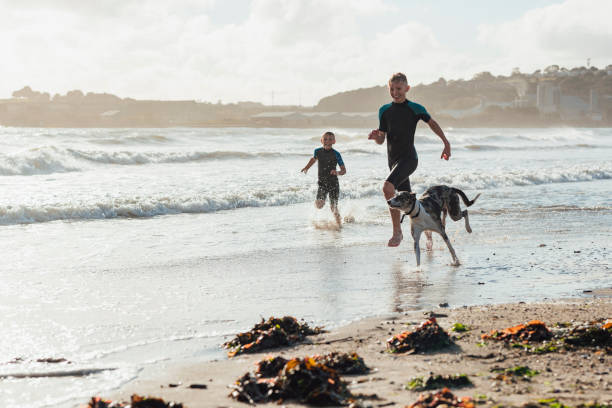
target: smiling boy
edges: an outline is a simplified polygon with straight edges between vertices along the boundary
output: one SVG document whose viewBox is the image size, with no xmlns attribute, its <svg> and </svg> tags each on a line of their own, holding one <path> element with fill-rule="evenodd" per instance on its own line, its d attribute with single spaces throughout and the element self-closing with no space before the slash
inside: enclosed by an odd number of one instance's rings
<svg viewBox="0 0 612 408">
<path fill-rule="evenodd" d="M 411 191 L 409 176 L 416 170 L 418 163 L 418 156 L 414 144 L 414 136 L 417 124 L 420 119 L 426 122 L 434 133 L 439 136 L 444 144 L 444 148 L 441 157 L 447 160 L 451 157 L 451 147 L 442 130 L 436 121 L 432 119 L 423 106 L 406 99 L 406 94 L 410 88 L 406 76 L 402 73 L 396 73 L 389 79 L 388 86 L 392 102 L 383 106 L 379 109 L 379 128 L 371 131 L 368 138 L 381 145 L 387 139 L 387 151 L 390 173 L 384 183 L 383 188 L 383 193 L 386 201 L 393 198 L 397 191 Z M 399 245 L 403 238 L 400 220 L 400 211 L 389 208 L 393 229 L 393 234 L 387 245 L 394 248 Z M 427 234 L 429 249 L 431 246 L 431 232 Z"/>
<path fill-rule="evenodd" d="M 327 195 L 329 195 L 330 203 L 330 208 L 339 227 L 341 223 L 341 219 L 338 208 L 339 188 L 338 176 L 346 174 L 346 168 L 339 152 L 331 147 L 336 142 L 334 133 L 329 131 L 323 134 L 321 138 L 322 147 L 315 149 L 314 154 L 301 172 L 306 173 L 313 164 L 318 161 L 318 188 L 315 205 L 319 210 L 324 206 Z M 339 172 L 336 167 L 340 168 Z"/>
</svg>

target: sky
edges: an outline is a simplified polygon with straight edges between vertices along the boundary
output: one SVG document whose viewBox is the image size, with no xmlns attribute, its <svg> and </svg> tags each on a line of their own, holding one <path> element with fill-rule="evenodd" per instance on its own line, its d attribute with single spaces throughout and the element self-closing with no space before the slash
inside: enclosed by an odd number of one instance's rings
<svg viewBox="0 0 612 408">
<path fill-rule="evenodd" d="M 246 101 L 276 104 L 314 105 L 322 98 L 342 91 L 384 85 L 392 73 L 400 71 L 406 74 L 411 85 L 434 82 L 441 77 L 448 79 L 469 79 L 479 72 L 488 71 L 496 75 L 509 75 L 514 67 L 529 73 L 553 64 L 570 68 L 589 64 L 602 68 L 612 63 L 612 0 L 213 0 L 0 0 L 0 98 L 10 98 L 14 91 L 27 85 L 37 91 L 62 94 L 77 89 L 139 99 L 191 100 L 228 103 Z"/>
</svg>

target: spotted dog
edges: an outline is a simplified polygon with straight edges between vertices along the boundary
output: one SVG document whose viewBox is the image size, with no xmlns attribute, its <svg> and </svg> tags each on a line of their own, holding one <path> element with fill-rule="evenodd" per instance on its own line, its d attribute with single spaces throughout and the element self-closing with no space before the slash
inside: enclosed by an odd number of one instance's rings
<svg viewBox="0 0 612 408">
<path fill-rule="evenodd" d="M 460 263 L 445 231 L 445 220 L 448 212 L 453 222 L 465 218 L 465 227 L 468 233 L 472 232 L 469 222 L 467 210 L 461 210 L 459 199 L 459 195 L 467 207 L 471 206 L 476 201 L 480 194 L 470 201 L 462 190 L 448 186 L 441 185 L 429 187 L 418 200 L 415 194 L 410 192 L 403 192 L 387 201 L 389 206 L 404 212 L 402 219 L 409 214 L 411 221 L 411 233 L 413 237 L 417 266 L 420 266 L 420 249 L 419 242 L 422 231 L 435 231 L 441 235 L 449 249 L 455 266 L 459 265 Z M 428 234 L 428 248 L 431 243 L 431 235 Z"/>
</svg>

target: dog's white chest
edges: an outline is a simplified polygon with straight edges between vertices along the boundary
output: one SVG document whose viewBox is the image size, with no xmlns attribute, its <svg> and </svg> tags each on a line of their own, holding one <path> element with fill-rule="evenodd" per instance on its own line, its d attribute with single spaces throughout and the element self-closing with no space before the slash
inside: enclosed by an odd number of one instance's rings
<svg viewBox="0 0 612 408">
<path fill-rule="evenodd" d="M 430 230 L 439 231 L 439 225 L 430 216 L 422 205 L 417 200 L 417 204 L 419 208 L 418 215 L 413 218 L 411 216 L 411 224 L 413 228 L 417 228 L 421 230 Z"/>
</svg>

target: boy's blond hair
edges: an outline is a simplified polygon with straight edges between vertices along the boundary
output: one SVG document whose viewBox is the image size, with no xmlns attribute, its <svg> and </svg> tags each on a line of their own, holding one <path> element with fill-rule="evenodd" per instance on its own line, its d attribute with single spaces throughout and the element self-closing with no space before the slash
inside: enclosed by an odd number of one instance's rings
<svg viewBox="0 0 612 408">
<path fill-rule="evenodd" d="M 407 78 L 406 75 L 400 72 L 396 72 L 398 73 L 394 73 L 389 80 L 389 83 L 398 82 L 403 82 L 407 84 L 408 84 Z"/>
<path fill-rule="evenodd" d="M 321 143 L 325 142 L 324 141 L 324 137 L 328 135 L 332 136 L 333 138 L 334 136 L 334 144 L 335 142 L 335 135 L 334 133 L 330 131 L 326 131 L 321 137 Z"/>
</svg>

